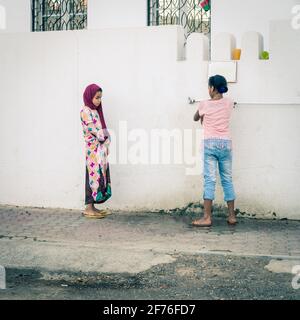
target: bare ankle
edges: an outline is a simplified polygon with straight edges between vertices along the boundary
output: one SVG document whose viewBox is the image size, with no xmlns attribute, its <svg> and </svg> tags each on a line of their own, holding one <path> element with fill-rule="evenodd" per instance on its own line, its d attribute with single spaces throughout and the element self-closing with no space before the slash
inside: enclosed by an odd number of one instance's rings
<svg viewBox="0 0 300 320">
<path fill-rule="evenodd" d="M 206 199 L 204 199 L 204 218 L 207 219 L 211 219 L 212 211 L 212 200 Z"/>
<path fill-rule="evenodd" d="M 229 216 L 233 216 L 234 218 L 235 214 L 234 205 L 234 200 L 230 200 L 232 201 L 227 201 L 228 211 Z"/>
</svg>

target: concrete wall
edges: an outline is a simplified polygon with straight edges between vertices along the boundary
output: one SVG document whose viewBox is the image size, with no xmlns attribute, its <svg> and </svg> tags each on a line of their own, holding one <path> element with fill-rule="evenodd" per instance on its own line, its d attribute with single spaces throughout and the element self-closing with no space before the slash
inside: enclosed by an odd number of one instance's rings
<svg viewBox="0 0 300 320">
<path fill-rule="evenodd" d="M 82 93 L 87 84 L 97 82 L 104 88 L 104 105 L 107 122 L 113 133 L 113 143 L 110 157 L 112 176 L 113 198 L 105 204 L 114 209 L 147 210 L 176 208 L 202 199 L 201 156 L 201 132 L 199 125 L 191 120 L 197 107 L 187 104 L 187 96 L 207 98 L 208 40 L 199 33 L 189 38 L 185 54 L 183 30 L 175 26 L 166 27 L 105 29 L 100 30 L 12 34 L 0 34 L 0 106 L 2 115 L 0 119 L 1 154 L 0 179 L 0 203 L 21 205 L 72 208 L 82 208 L 84 204 L 84 145 L 79 114 L 82 103 Z M 258 61 L 255 34 L 245 34 L 244 46 L 248 48 L 238 67 L 238 83 L 230 85 L 232 97 L 241 104 L 234 113 L 232 127 L 234 143 L 234 177 L 238 199 L 236 204 L 241 210 L 255 212 L 259 216 L 271 216 L 274 211 L 278 216 L 300 219 L 299 212 L 300 151 L 298 147 L 300 138 L 299 115 L 300 111 L 299 68 L 300 32 L 291 29 L 289 21 L 272 23 L 271 28 L 272 59 L 268 61 Z M 159 154 L 152 134 L 154 129 L 163 129 L 172 134 L 173 130 L 179 131 L 179 138 L 166 147 L 174 148 L 176 157 L 169 162 L 148 161 Z M 217 188 L 217 203 L 223 203 L 221 189 Z M 182 147 L 180 137 L 186 139 Z"/>
<path fill-rule="evenodd" d="M 1 18 L 0 19 L 0 33 L 13 32 L 31 32 L 31 9 L 30 0 L 0 0 L 0 10 L 5 12 L 5 25 L 3 29 L 1 26 Z M 2 14 L 0 13 L 0 18 Z M 2 6 L 2 10 L 1 9 Z"/>
<path fill-rule="evenodd" d="M 262 39 L 261 34 L 254 32 L 248 32 L 242 35 L 242 57 L 237 66 L 237 83 L 230 84 L 230 95 L 239 103 L 233 114 L 232 126 L 234 145 L 234 179 L 238 197 L 238 207 L 245 211 L 258 213 L 258 216 L 272 216 L 272 211 L 278 216 L 299 219 L 299 206 L 297 198 L 300 193 L 300 169 L 300 125 L 298 119 L 300 112 L 300 86 L 297 80 L 300 73 L 300 65 L 298 61 L 300 54 L 300 31 L 292 29 L 290 20 L 284 21 L 273 21 L 270 25 L 270 60 L 258 60 Z M 229 61 L 233 44 L 237 40 L 233 35 L 223 33 L 215 36 L 215 49 L 211 52 L 214 60 Z M 199 70 L 200 64 L 194 51 L 202 49 L 197 39 L 194 34 L 194 39 L 189 39 L 188 48 L 194 55 L 193 69 Z M 196 96 L 197 83 L 193 90 Z M 201 94 L 198 98 L 204 98 Z M 219 202 L 221 197 L 219 192 Z"/>
<path fill-rule="evenodd" d="M 267 51 L 269 48 L 269 23 L 271 20 L 288 19 L 292 19 L 292 7 L 297 4 L 300 4 L 299 0 L 263 0 L 242 1 L 240 0 L 211 0 L 212 12 L 212 23 L 211 25 L 213 37 L 221 32 L 225 32 L 235 34 L 237 41 L 237 46 L 241 46 L 241 35 L 248 31 L 256 31 L 261 33 L 264 38 L 264 46 Z M 121 1 L 99 0 L 88 0 L 88 29 L 131 27 L 143 27 L 147 25 L 147 0 L 133 0 Z M 30 0 L 0 0 L 0 4 L 5 8 L 7 27 L 3 30 L 0 22 L 0 32 L 23 32 L 31 30 L 31 19 Z"/>
<path fill-rule="evenodd" d="M 99 0 L 88 0 L 88 29 L 110 28 L 131 27 L 143 27 L 147 26 L 147 0 L 133 0 L 121 1 Z M 31 0 L 0 0 L 0 32 L 31 32 Z M 1 14 L 2 10 L 6 12 L 6 24 L 5 28 L 2 28 L 3 19 L 1 19 Z"/>
<path fill-rule="evenodd" d="M 259 55 L 262 50 L 262 43 L 264 40 L 260 33 L 254 32 L 247 32 L 243 34 L 241 44 L 242 52 L 241 59 L 238 64 L 238 83 L 232 86 L 232 93 L 239 103 L 275 103 L 286 104 L 293 103 L 298 104 L 300 97 L 300 89 L 299 82 L 296 80 L 299 75 L 299 69 L 300 65 L 297 61 L 300 54 L 300 31 L 293 29 L 289 20 L 285 21 L 274 21 L 270 23 L 270 60 L 260 60 Z M 212 52 L 212 60 L 221 61 L 225 61 L 230 60 L 232 50 L 236 41 L 236 36 L 222 32 L 214 37 L 214 49 Z"/>
<path fill-rule="evenodd" d="M 89 0 L 88 5 L 88 29 L 110 28 L 127 27 L 143 27 L 147 26 L 147 0 L 130 0 L 122 1 L 100 0 Z"/>
<path fill-rule="evenodd" d="M 211 0 L 212 19 L 211 21 L 212 39 L 216 35 L 222 32 L 230 33 L 236 35 L 237 47 L 240 47 L 242 43 L 242 36 L 245 32 L 254 31 L 261 33 L 264 38 L 264 46 L 267 51 L 270 47 L 269 34 L 270 31 L 269 26 L 270 20 L 285 20 L 292 19 L 292 7 L 297 4 L 300 4 L 300 0 L 253 0 L 249 1 L 233 0 Z M 212 48 L 214 51 L 214 42 L 212 42 Z"/>
</svg>

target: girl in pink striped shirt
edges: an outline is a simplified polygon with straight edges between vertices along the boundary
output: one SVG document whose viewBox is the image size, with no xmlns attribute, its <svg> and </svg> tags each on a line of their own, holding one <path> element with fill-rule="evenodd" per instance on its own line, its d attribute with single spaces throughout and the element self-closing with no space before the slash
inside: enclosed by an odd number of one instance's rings
<svg viewBox="0 0 300 320">
<path fill-rule="evenodd" d="M 237 222 L 234 209 L 235 192 L 232 181 L 232 142 L 229 127 L 231 114 L 234 104 L 232 100 L 223 96 L 228 90 L 226 79 L 223 76 L 217 75 L 209 78 L 209 90 L 210 100 L 200 102 L 199 107 L 194 117 L 195 122 L 200 120 L 204 128 L 204 192 L 203 196 L 204 202 L 204 218 L 193 221 L 193 226 L 204 227 L 208 227 L 212 225 L 212 203 L 214 199 L 216 179 L 216 172 L 218 167 L 224 194 L 224 200 L 227 202 L 229 215 L 227 222 L 231 225 L 235 225 Z"/>
</svg>

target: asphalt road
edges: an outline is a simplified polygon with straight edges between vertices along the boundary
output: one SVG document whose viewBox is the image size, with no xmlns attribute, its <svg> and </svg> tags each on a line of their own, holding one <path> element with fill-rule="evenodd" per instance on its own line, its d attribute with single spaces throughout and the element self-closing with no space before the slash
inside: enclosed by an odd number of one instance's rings
<svg viewBox="0 0 300 320">
<path fill-rule="evenodd" d="M 115 299 L 119 300 L 160 299 L 235 299 L 261 299 L 300 300 L 300 290 L 293 289 L 292 282 L 294 275 L 287 273 L 274 273 L 264 267 L 270 263 L 270 258 L 262 257 L 250 257 L 223 255 L 202 254 L 198 255 L 184 255 L 180 254 L 175 257 L 175 262 L 157 265 L 146 271 L 135 274 L 121 273 L 93 273 L 57 271 L 30 269 L 7 269 L 7 290 L 0 290 L 0 299 L 79 299 L 98 300 Z"/>
</svg>

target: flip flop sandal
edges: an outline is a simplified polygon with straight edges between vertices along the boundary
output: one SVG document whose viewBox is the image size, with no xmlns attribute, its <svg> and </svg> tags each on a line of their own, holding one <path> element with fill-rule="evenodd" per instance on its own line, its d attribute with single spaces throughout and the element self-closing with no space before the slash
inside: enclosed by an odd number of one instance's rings
<svg viewBox="0 0 300 320">
<path fill-rule="evenodd" d="M 105 218 L 105 215 L 101 214 L 102 213 L 96 214 L 87 214 L 83 212 L 82 215 L 87 218 L 94 219 L 100 219 Z"/>
<path fill-rule="evenodd" d="M 112 215 L 112 212 L 108 210 L 102 209 L 104 210 L 99 210 L 102 212 L 99 214 L 108 215 Z"/>
</svg>

